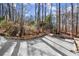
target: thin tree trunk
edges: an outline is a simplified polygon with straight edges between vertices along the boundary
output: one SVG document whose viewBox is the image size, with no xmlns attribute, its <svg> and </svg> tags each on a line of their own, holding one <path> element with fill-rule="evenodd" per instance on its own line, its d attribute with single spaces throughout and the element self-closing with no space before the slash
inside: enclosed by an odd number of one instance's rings
<svg viewBox="0 0 79 59">
<path fill-rule="evenodd" d="M 77 5 L 77 9 L 76 12 L 77 10 L 76 17 L 76 37 L 78 33 L 78 3 Z"/>
<path fill-rule="evenodd" d="M 58 7 L 59 11 L 59 15 L 57 16 L 59 16 L 58 20 L 59 24 L 58 29 L 58 34 L 60 34 L 60 27 L 61 17 L 60 10 L 61 12 L 60 7 L 61 9 L 60 4 L 59 2 Z"/>
<path fill-rule="evenodd" d="M 35 22 L 36 20 L 36 14 L 37 4 L 35 2 Z"/>
<path fill-rule="evenodd" d="M 40 3 L 38 3 L 38 21 L 37 22 L 41 21 L 40 20 Z"/>
<path fill-rule="evenodd" d="M 58 4 L 56 2 L 56 33 L 58 33 Z"/>
<path fill-rule="evenodd" d="M 22 37 L 23 33 L 23 2 L 21 5 L 21 16 L 20 27 L 20 37 Z"/>
<path fill-rule="evenodd" d="M 46 13 L 47 7 L 46 9 L 46 4 L 45 2 L 45 6 L 44 10 L 45 8 L 44 14 L 45 12 L 45 16 L 43 17 L 45 17 L 44 22 L 46 19 Z M 42 27 L 44 28 L 44 26 Z M 44 30 L 45 30 L 46 29 L 44 29 Z"/>
<path fill-rule="evenodd" d="M 61 32 L 65 31 L 64 30 L 63 28 L 64 24 L 63 23 L 64 19 L 63 18 L 64 14 L 61 14 L 61 21 L 62 25 L 61 28 Z M 63 11 L 63 8 L 60 9 Z"/>
<path fill-rule="evenodd" d="M 10 8 L 10 4 L 8 3 L 7 3 L 8 9 L 9 17 L 9 21 L 11 18 Z"/>
<path fill-rule="evenodd" d="M 71 14 L 72 26 L 72 37 L 74 40 L 75 45 L 78 52 L 78 47 L 76 42 L 73 36 L 73 3 L 71 3 L 71 10 L 72 14 L 71 12 L 72 16 Z"/>
<path fill-rule="evenodd" d="M 7 23 L 7 15 L 8 11 L 7 13 L 7 8 L 5 8 L 5 19 Z M 6 5 L 7 5 L 7 4 L 6 3 Z"/>
<path fill-rule="evenodd" d="M 65 35 L 67 31 L 67 2 L 65 5 L 65 21 L 66 19 L 65 28 Z"/>
<path fill-rule="evenodd" d="M 43 12 L 44 8 L 43 10 L 44 7 L 42 2 L 42 24 L 43 22 Z"/>
<path fill-rule="evenodd" d="M 71 3 L 71 14 L 72 26 L 72 38 L 73 36 L 73 3 Z"/>
<path fill-rule="evenodd" d="M 2 17 L 4 12 L 3 2 L 2 5 Z"/>
<path fill-rule="evenodd" d="M 12 2 L 12 19 L 14 22 L 14 4 Z"/>
<path fill-rule="evenodd" d="M 51 4 L 50 15 L 50 32 L 52 32 L 52 2 Z"/>
<path fill-rule="evenodd" d="M 45 21 L 46 19 L 46 2 L 45 4 Z"/>
</svg>

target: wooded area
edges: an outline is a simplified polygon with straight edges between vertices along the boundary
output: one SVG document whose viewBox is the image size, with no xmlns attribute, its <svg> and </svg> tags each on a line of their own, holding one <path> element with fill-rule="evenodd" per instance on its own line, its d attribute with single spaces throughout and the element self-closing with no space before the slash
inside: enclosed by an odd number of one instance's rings
<svg viewBox="0 0 79 59">
<path fill-rule="evenodd" d="M 30 17 L 28 21 L 27 20 L 26 21 L 27 17 L 25 19 L 25 10 L 29 9 L 27 8 L 28 7 L 23 4 L 24 3 L 19 3 L 19 10 L 17 10 L 15 6 L 17 4 L 11 3 L 1 3 L 0 6 L 0 34 L 3 35 L 7 36 L 20 37 L 27 37 L 29 33 L 30 36 L 36 35 L 35 36 L 39 35 L 37 36 L 44 35 L 49 33 L 58 34 L 65 34 L 69 36 L 72 36 L 79 37 L 79 20 L 78 22 L 79 15 L 78 17 L 79 13 L 78 10 L 79 8 L 78 3 L 74 4 L 72 3 L 68 4 L 66 3 L 62 5 L 61 3 L 55 3 L 57 4 L 53 3 L 55 4 L 51 3 L 48 5 L 50 5 L 49 15 L 48 13 L 47 15 L 48 10 L 47 12 L 48 6 L 47 6 L 48 4 L 46 3 L 35 3 L 34 6 L 35 6 L 34 8 L 35 12 L 34 10 L 35 15 L 33 19 L 32 17 L 34 16 L 30 14 Z M 56 9 L 55 15 L 52 10 L 53 6 L 54 4 Z M 70 6 L 70 11 L 68 11 L 68 7 Z M 62 7 L 63 5 L 63 9 Z M 55 21 L 57 22 L 54 22 Z"/>
<path fill-rule="evenodd" d="M 79 41 L 78 43 L 79 39 L 79 4 L 77 3 L 35 3 L 31 5 L 30 3 L 25 3 L 27 4 L 21 3 L 0 3 L 0 35 L 7 37 L 14 38 L 22 39 L 25 40 L 29 40 L 34 38 L 41 37 L 45 35 L 48 35 L 52 33 L 54 35 L 58 35 L 58 37 L 67 38 L 72 38 L 71 40 L 73 39 L 74 42 L 78 52 L 79 50 Z"/>
</svg>

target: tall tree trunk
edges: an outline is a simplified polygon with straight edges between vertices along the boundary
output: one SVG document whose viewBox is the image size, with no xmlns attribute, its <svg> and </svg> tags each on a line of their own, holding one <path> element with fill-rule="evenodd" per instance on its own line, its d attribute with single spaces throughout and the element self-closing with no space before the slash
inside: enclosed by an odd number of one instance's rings
<svg viewBox="0 0 79 59">
<path fill-rule="evenodd" d="M 37 27 L 39 30 L 40 24 L 40 3 L 38 3 L 37 8 L 38 8 L 37 15 L 37 21 L 36 24 L 37 22 Z"/>
<path fill-rule="evenodd" d="M 58 4 L 56 2 L 56 35 L 58 32 Z"/>
<path fill-rule="evenodd" d="M 57 23 L 58 28 L 57 31 L 58 29 L 57 33 L 60 34 L 60 25 L 61 19 L 60 14 L 61 16 L 60 11 L 60 7 L 61 9 L 60 4 L 59 2 L 58 5 L 58 20 L 57 21 L 58 25 Z"/>
<path fill-rule="evenodd" d="M 61 32 L 64 32 L 64 22 L 63 24 L 64 18 L 63 17 L 64 15 L 62 12 L 61 16 L 61 22 L 62 24 L 61 28 Z M 61 8 L 62 11 L 63 12 L 63 8 Z"/>
<path fill-rule="evenodd" d="M 74 41 L 77 51 L 78 51 L 78 43 L 77 45 L 75 38 L 74 40 L 73 31 L 73 3 L 71 3 L 71 12 L 72 16 L 71 14 L 72 26 L 72 37 Z"/>
<path fill-rule="evenodd" d="M 35 3 L 35 23 L 37 19 L 36 20 L 36 15 L 37 3 Z"/>
<path fill-rule="evenodd" d="M 5 13 L 4 11 L 5 15 L 5 19 L 7 23 L 7 18 L 8 12 L 7 8 L 5 8 Z M 7 4 L 6 5 L 8 8 Z"/>
<path fill-rule="evenodd" d="M 67 31 L 67 2 L 65 5 L 65 21 L 66 19 L 65 28 L 65 35 Z"/>
<path fill-rule="evenodd" d="M 52 32 L 52 2 L 51 4 L 50 15 L 50 32 Z"/>
<path fill-rule="evenodd" d="M 23 2 L 21 5 L 21 16 L 20 27 L 20 32 L 19 36 L 22 37 L 23 33 L 23 28 L 24 30 L 23 25 Z"/>
<path fill-rule="evenodd" d="M 73 25 L 74 27 L 73 22 L 73 3 L 71 3 L 71 14 L 72 26 L 72 38 L 73 36 Z"/>
<path fill-rule="evenodd" d="M 14 22 L 14 4 L 12 2 L 12 19 Z"/>
<path fill-rule="evenodd" d="M 4 12 L 3 2 L 2 5 L 2 17 Z"/>
<path fill-rule="evenodd" d="M 11 4 L 7 3 L 8 8 L 9 20 L 11 19 L 11 11 L 10 13 L 11 9 L 10 11 L 10 5 Z"/>
<path fill-rule="evenodd" d="M 77 9 L 76 12 L 77 10 L 76 17 L 76 37 L 78 33 L 78 12 L 79 14 L 78 7 L 78 3 L 77 5 Z"/>
<path fill-rule="evenodd" d="M 46 19 L 46 2 L 45 4 L 45 21 Z"/>
<path fill-rule="evenodd" d="M 46 9 L 47 11 L 46 2 L 45 5 L 45 9 L 44 7 L 45 11 L 44 10 L 45 15 L 44 18 L 45 16 L 44 22 L 46 19 Z M 42 27 L 44 28 L 44 26 Z M 46 29 L 42 29 L 44 30 Z"/>
<path fill-rule="evenodd" d="M 41 27 L 43 33 L 43 26 L 44 14 L 44 4 L 42 2 L 42 21 L 41 19 L 42 23 L 42 26 Z"/>
<path fill-rule="evenodd" d="M 60 3 L 56 3 L 56 20 L 57 28 L 57 32 L 55 33 L 60 34 L 60 19 L 61 21 L 60 12 Z"/>
<path fill-rule="evenodd" d="M 37 23 L 39 23 L 40 19 L 40 3 L 38 3 L 38 18 Z"/>
<path fill-rule="evenodd" d="M 51 4 L 50 15 L 52 21 L 52 2 Z M 50 23 L 51 23 L 51 22 L 50 21 Z"/>
<path fill-rule="evenodd" d="M 42 24 L 43 22 L 43 12 L 44 8 L 43 10 L 44 7 L 42 2 Z"/>
</svg>

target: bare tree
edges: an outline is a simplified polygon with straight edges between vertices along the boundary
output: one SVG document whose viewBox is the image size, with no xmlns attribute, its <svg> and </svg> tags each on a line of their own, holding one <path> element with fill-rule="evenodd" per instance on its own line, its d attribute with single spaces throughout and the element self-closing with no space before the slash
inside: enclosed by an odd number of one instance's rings
<svg viewBox="0 0 79 59">
<path fill-rule="evenodd" d="M 50 15 L 52 21 L 52 2 L 51 4 Z M 50 21 L 50 23 L 51 23 L 51 22 Z"/>
<path fill-rule="evenodd" d="M 71 14 L 72 26 L 72 38 L 73 36 L 73 3 L 71 3 Z"/>
<path fill-rule="evenodd" d="M 23 3 L 21 3 L 21 16 L 20 27 L 20 32 L 19 36 L 22 37 L 23 33 Z"/>
<path fill-rule="evenodd" d="M 56 4 L 56 11 L 57 9 L 56 14 L 56 18 L 57 20 L 56 19 L 57 29 L 57 34 L 61 33 L 60 32 L 60 23 L 61 19 L 60 14 L 60 3 Z"/>
<path fill-rule="evenodd" d="M 75 39 L 74 40 L 73 31 L 73 3 L 71 3 L 71 14 L 72 26 L 72 37 L 74 41 L 77 51 L 78 51 L 78 46 Z"/>
<path fill-rule="evenodd" d="M 14 4 L 12 2 L 12 19 L 14 22 Z"/>
<path fill-rule="evenodd" d="M 3 2 L 2 5 L 2 17 L 4 12 Z"/>
<path fill-rule="evenodd" d="M 56 2 L 56 33 L 58 33 L 58 4 Z"/>
<path fill-rule="evenodd" d="M 67 31 L 67 2 L 65 5 L 65 21 L 66 19 L 65 23 L 66 21 L 65 26 L 65 34 Z"/>
<path fill-rule="evenodd" d="M 43 13 L 44 9 L 43 2 L 42 4 L 42 24 L 43 22 Z"/>
<path fill-rule="evenodd" d="M 6 3 L 5 10 L 5 19 L 7 22 L 7 18 L 8 12 L 7 5 Z"/>
<path fill-rule="evenodd" d="M 50 31 L 52 31 L 52 2 L 51 4 L 50 15 Z"/>
<path fill-rule="evenodd" d="M 35 22 L 36 20 L 36 15 L 37 3 L 35 3 Z"/>
<path fill-rule="evenodd" d="M 79 12 L 78 11 L 79 7 L 77 2 L 77 8 L 76 12 L 77 10 L 76 17 L 76 37 L 78 33 L 78 14 Z"/>
<path fill-rule="evenodd" d="M 46 19 L 46 2 L 45 4 L 45 21 Z"/>
<path fill-rule="evenodd" d="M 37 24 L 40 20 L 40 3 L 38 3 L 38 15 Z"/>
<path fill-rule="evenodd" d="M 60 12 L 61 10 L 60 11 L 61 6 L 60 8 L 60 2 L 59 5 L 59 34 L 60 32 L 60 28 L 61 16 Z"/>
<path fill-rule="evenodd" d="M 10 6 L 10 5 L 11 4 L 7 3 L 8 8 L 9 20 L 11 19 L 11 13 L 10 10 L 11 12 Z"/>
</svg>

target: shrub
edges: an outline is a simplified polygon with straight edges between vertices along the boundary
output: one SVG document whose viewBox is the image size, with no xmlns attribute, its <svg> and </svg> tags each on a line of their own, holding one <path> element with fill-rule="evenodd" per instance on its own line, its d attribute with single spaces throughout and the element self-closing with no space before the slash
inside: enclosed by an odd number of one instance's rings
<svg viewBox="0 0 79 59">
<path fill-rule="evenodd" d="M 1 16 L 3 17 L 0 17 L 0 22 L 5 19 L 5 16 Z"/>
<path fill-rule="evenodd" d="M 0 26 L 2 28 L 9 29 L 9 26 L 10 28 L 13 24 L 9 22 L 6 22 L 6 20 L 2 20 L 4 21 L 1 21 Z"/>
</svg>

